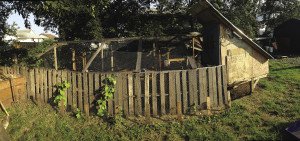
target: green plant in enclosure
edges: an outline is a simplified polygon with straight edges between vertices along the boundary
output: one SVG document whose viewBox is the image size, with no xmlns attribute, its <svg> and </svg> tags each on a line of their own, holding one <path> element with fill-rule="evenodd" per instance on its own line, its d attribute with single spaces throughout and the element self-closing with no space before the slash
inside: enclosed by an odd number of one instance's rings
<svg viewBox="0 0 300 141">
<path fill-rule="evenodd" d="M 56 95 L 54 99 L 54 103 L 58 105 L 56 106 L 62 106 L 61 103 L 62 100 L 65 107 L 66 105 L 67 100 L 66 98 L 66 94 L 65 96 L 66 90 L 70 87 L 70 83 L 66 81 L 62 81 L 64 82 L 55 85 L 56 89 L 57 87 Z"/>
<path fill-rule="evenodd" d="M 115 94 L 115 89 L 116 81 L 114 77 L 112 76 L 107 77 L 104 81 L 104 86 L 102 87 L 99 99 L 97 101 L 97 106 L 98 104 L 97 111 L 97 115 L 100 116 L 104 116 L 106 114 L 107 110 L 106 102 L 113 97 L 114 92 Z"/>
<path fill-rule="evenodd" d="M 82 118 L 82 114 L 80 109 L 76 108 L 75 115 L 77 119 L 81 119 Z"/>
</svg>

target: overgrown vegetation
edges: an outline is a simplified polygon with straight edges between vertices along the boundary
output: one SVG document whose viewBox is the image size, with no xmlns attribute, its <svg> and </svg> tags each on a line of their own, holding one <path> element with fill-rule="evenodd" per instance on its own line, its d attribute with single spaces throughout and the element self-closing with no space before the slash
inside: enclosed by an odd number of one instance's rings
<svg viewBox="0 0 300 141">
<path fill-rule="evenodd" d="M 160 119 L 152 118 L 152 124 L 144 124 L 144 118 L 130 119 L 130 120 L 119 117 L 112 120 L 105 121 L 101 118 L 96 116 L 80 120 L 77 119 L 72 116 L 56 114 L 50 106 L 39 107 L 31 103 L 19 104 L 10 109 L 11 121 L 7 131 L 14 140 L 231 140 L 280 140 L 287 136 L 283 132 L 286 127 L 291 123 L 300 119 L 300 57 L 280 60 L 270 60 L 270 76 L 261 80 L 257 90 L 252 95 L 241 98 L 232 102 L 232 108 L 218 115 L 208 116 L 199 116 L 185 117 L 182 122 L 173 121 L 167 118 Z"/>
<path fill-rule="evenodd" d="M 104 80 L 104 85 L 102 89 L 101 90 L 101 95 L 99 95 L 99 99 L 97 101 L 97 115 L 101 117 L 106 115 L 107 113 L 107 105 L 106 107 L 107 100 L 111 99 L 112 98 L 114 93 L 115 93 L 115 87 L 116 81 L 114 77 L 112 76 L 110 76 L 105 79 Z"/>
<path fill-rule="evenodd" d="M 66 94 L 66 90 L 70 87 L 70 83 L 66 81 L 62 81 L 64 82 L 55 85 L 56 89 L 57 88 L 55 97 L 53 102 L 56 104 L 57 104 L 58 107 L 62 106 L 66 106 L 67 100 Z"/>
</svg>

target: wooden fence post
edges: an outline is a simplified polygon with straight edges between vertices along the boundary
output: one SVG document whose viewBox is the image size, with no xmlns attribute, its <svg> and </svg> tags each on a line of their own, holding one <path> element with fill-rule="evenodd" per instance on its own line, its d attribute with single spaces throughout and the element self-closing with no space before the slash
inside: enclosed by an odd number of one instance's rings
<svg viewBox="0 0 300 141">
<path fill-rule="evenodd" d="M 211 101 L 210 97 L 207 97 L 206 103 L 208 104 L 206 104 L 207 110 L 207 114 L 210 115 L 211 115 Z"/>
<path fill-rule="evenodd" d="M 54 64 L 55 70 L 58 70 L 58 66 L 57 57 L 57 50 L 56 46 L 53 48 L 54 52 Z"/>
<path fill-rule="evenodd" d="M 150 106 L 149 99 L 150 101 L 149 96 L 149 74 L 147 73 L 145 73 L 145 95 L 144 99 L 145 105 L 145 112 L 146 120 L 149 121 L 150 121 Z"/>
</svg>

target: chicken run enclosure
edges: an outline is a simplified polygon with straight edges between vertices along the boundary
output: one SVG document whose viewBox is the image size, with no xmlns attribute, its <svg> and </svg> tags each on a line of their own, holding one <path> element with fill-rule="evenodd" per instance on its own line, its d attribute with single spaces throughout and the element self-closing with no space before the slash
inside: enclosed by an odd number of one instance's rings
<svg viewBox="0 0 300 141">
<path fill-rule="evenodd" d="M 260 78 L 266 77 L 269 72 L 269 59 L 274 58 L 265 51 L 221 14 L 214 6 L 207 1 L 202 1 L 190 9 L 191 15 L 199 21 L 203 26 L 201 33 L 193 32 L 182 35 L 151 37 L 113 38 L 90 41 L 66 41 L 56 42 L 42 53 L 38 54 L 36 57 L 42 59 L 43 68 L 11 67 L 2 67 L 1 70 L 7 74 L 22 74 L 26 79 L 26 98 L 42 102 L 51 102 L 53 99 L 53 94 L 56 90 L 55 85 L 65 81 L 69 82 L 72 86 L 67 91 L 67 105 L 62 111 L 68 110 L 72 107 L 78 108 L 83 111 L 88 115 L 95 112 L 97 107 L 96 103 L 99 93 L 104 85 L 102 81 L 106 78 L 112 76 L 116 79 L 115 92 L 112 99 L 107 100 L 107 108 L 109 115 L 114 115 L 120 113 L 130 116 L 135 115 L 143 115 L 147 117 L 154 116 L 154 117 L 167 114 L 174 115 L 188 114 L 192 113 L 218 111 L 230 107 L 231 95 L 234 97 L 240 91 L 239 88 L 244 87 L 251 92 L 253 91 Z"/>
<path fill-rule="evenodd" d="M 198 60 L 201 49 L 199 42 L 194 42 L 201 37 L 196 38 L 187 36 L 175 36 L 158 39 L 156 38 L 146 40 L 144 39 L 133 39 L 110 41 L 105 41 L 102 43 L 80 42 L 82 43 L 64 42 L 55 44 L 40 56 L 44 61 L 46 68 L 8 67 L 2 67 L 1 70 L 7 74 L 22 74 L 26 79 L 26 98 L 41 102 L 50 103 L 53 101 L 54 93 L 57 89 L 53 86 L 64 81 L 70 82 L 71 86 L 67 91 L 67 105 L 64 109 L 78 108 L 88 115 L 96 112 L 96 102 L 99 96 L 99 92 L 103 86 L 103 80 L 110 76 L 115 77 L 116 83 L 113 98 L 107 101 L 107 109 L 109 115 L 114 115 L 121 112 L 125 115 L 129 116 L 138 115 L 148 116 L 173 115 L 192 114 L 201 112 L 210 113 L 215 110 L 218 111 L 226 108 L 230 106 L 230 97 L 227 90 L 226 66 L 199 67 L 203 66 Z"/>
</svg>

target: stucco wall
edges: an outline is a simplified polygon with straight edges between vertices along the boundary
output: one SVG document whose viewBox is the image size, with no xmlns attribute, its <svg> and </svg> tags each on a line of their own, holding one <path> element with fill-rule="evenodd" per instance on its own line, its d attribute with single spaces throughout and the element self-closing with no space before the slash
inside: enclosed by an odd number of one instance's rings
<svg viewBox="0 0 300 141">
<path fill-rule="evenodd" d="M 221 24 L 221 55 L 222 65 L 227 65 L 228 79 L 228 84 L 230 85 L 237 84 L 249 81 L 252 79 L 256 79 L 261 77 L 265 77 L 268 74 L 269 70 L 268 59 L 263 56 L 259 53 L 237 36 L 233 34 L 232 33 L 231 31 L 225 28 Z"/>
</svg>

